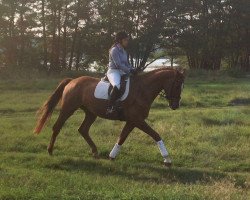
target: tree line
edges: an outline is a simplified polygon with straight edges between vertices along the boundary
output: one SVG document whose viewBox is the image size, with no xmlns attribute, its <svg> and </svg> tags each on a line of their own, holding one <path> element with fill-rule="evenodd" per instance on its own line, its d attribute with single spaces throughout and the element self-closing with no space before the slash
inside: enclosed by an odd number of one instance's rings
<svg viewBox="0 0 250 200">
<path fill-rule="evenodd" d="M 234 68 L 250 72 L 250 0 L 244 0 L 126 0 L 9 0 L 0 0 L 0 67 L 27 69 L 34 68 L 50 72 L 58 72 L 64 70 L 88 70 L 91 63 L 95 61 L 100 69 L 108 63 L 108 51 L 113 43 L 115 33 L 123 29 L 132 37 L 128 51 L 130 60 L 133 66 L 143 70 L 147 65 L 148 61 L 163 56 L 170 56 L 172 64 L 174 59 L 185 56 L 189 68 L 196 69 L 218 70 L 222 67 Z"/>
</svg>

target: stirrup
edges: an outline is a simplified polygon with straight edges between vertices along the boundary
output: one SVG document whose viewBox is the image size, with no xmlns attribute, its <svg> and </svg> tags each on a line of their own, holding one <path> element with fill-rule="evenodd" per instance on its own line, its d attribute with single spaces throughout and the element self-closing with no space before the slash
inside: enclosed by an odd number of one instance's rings
<svg viewBox="0 0 250 200">
<path fill-rule="evenodd" d="M 107 108 L 106 114 L 111 114 L 115 112 L 116 110 L 114 106 Z"/>
</svg>

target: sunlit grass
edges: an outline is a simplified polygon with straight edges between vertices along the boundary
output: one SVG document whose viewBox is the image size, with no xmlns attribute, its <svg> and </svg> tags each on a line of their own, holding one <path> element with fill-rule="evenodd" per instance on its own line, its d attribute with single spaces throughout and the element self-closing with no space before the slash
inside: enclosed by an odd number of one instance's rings
<svg viewBox="0 0 250 200">
<path fill-rule="evenodd" d="M 98 119 L 91 129 L 91 134 L 99 149 L 100 159 L 96 160 L 91 157 L 90 150 L 88 146 L 77 131 L 84 117 L 84 113 L 79 110 L 67 122 L 57 140 L 53 157 L 48 155 L 46 150 L 51 134 L 51 128 L 58 114 L 57 110 L 48 125 L 41 134 L 37 136 L 32 133 L 35 122 L 35 113 L 37 109 L 55 88 L 59 80 L 48 79 L 34 80 L 0 81 L 0 161 L 0 199 L 247 199 L 249 195 L 250 149 L 250 105 L 246 99 L 250 99 L 250 79 L 204 79 L 190 78 L 186 82 L 182 100 L 182 108 L 176 111 L 169 110 L 164 99 L 158 98 L 155 102 L 149 116 L 148 123 L 159 132 L 166 144 L 173 159 L 174 165 L 172 169 L 166 169 L 162 164 L 162 159 L 156 146 L 152 139 L 137 129 L 133 131 L 123 146 L 120 154 L 113 163 L 106 158 L 115 143 L 124 123 Z M 230 104 L 236 99 L 236 104 Z"/>
</svg>

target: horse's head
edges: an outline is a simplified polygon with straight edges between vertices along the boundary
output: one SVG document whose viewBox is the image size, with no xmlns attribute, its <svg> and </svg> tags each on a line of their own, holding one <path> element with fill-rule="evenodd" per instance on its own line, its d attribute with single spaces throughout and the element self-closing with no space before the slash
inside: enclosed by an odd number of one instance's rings
<svg viewBox="0 0 250 200">
<path fill-rule="evenodd" d="M 166 98 L 169 102 L 169 107 L 174 110 L 178 109 L 180 105 L 181 95 L 181 93 L 184 87 L 184 81 L 185 77 L 184 75 L 184 71 L 179 72 L 181 71 L 176 70 L 176 72 L 174 80 L 172 84 L 168 87 L 164 87 L 164 90 L 166 94 Z"/>
</svg>

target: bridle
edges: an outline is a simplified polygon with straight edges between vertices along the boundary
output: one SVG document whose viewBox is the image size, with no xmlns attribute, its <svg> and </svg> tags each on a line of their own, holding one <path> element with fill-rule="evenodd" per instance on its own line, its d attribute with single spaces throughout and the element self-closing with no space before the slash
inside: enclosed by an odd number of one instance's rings
<svg viewBox="0 0 250 200">
<path fill-rule="evenodd" d="M 180 96 L 176 97 L 173 95 L 175 86 L 178 84 L 182 83 L 183 84 L 181 80 L 177 78 L 176 78 L 173 83 L 169 93 L 166 93 L 165 90 L 162 90 L 161 95 L 165 97 L 164 98 L 168 100 L 169 101 L 180 101 L 181 99 L 181 97 Z M 183 90 L 183 87 L 182 88 Z"/>
</svg>

